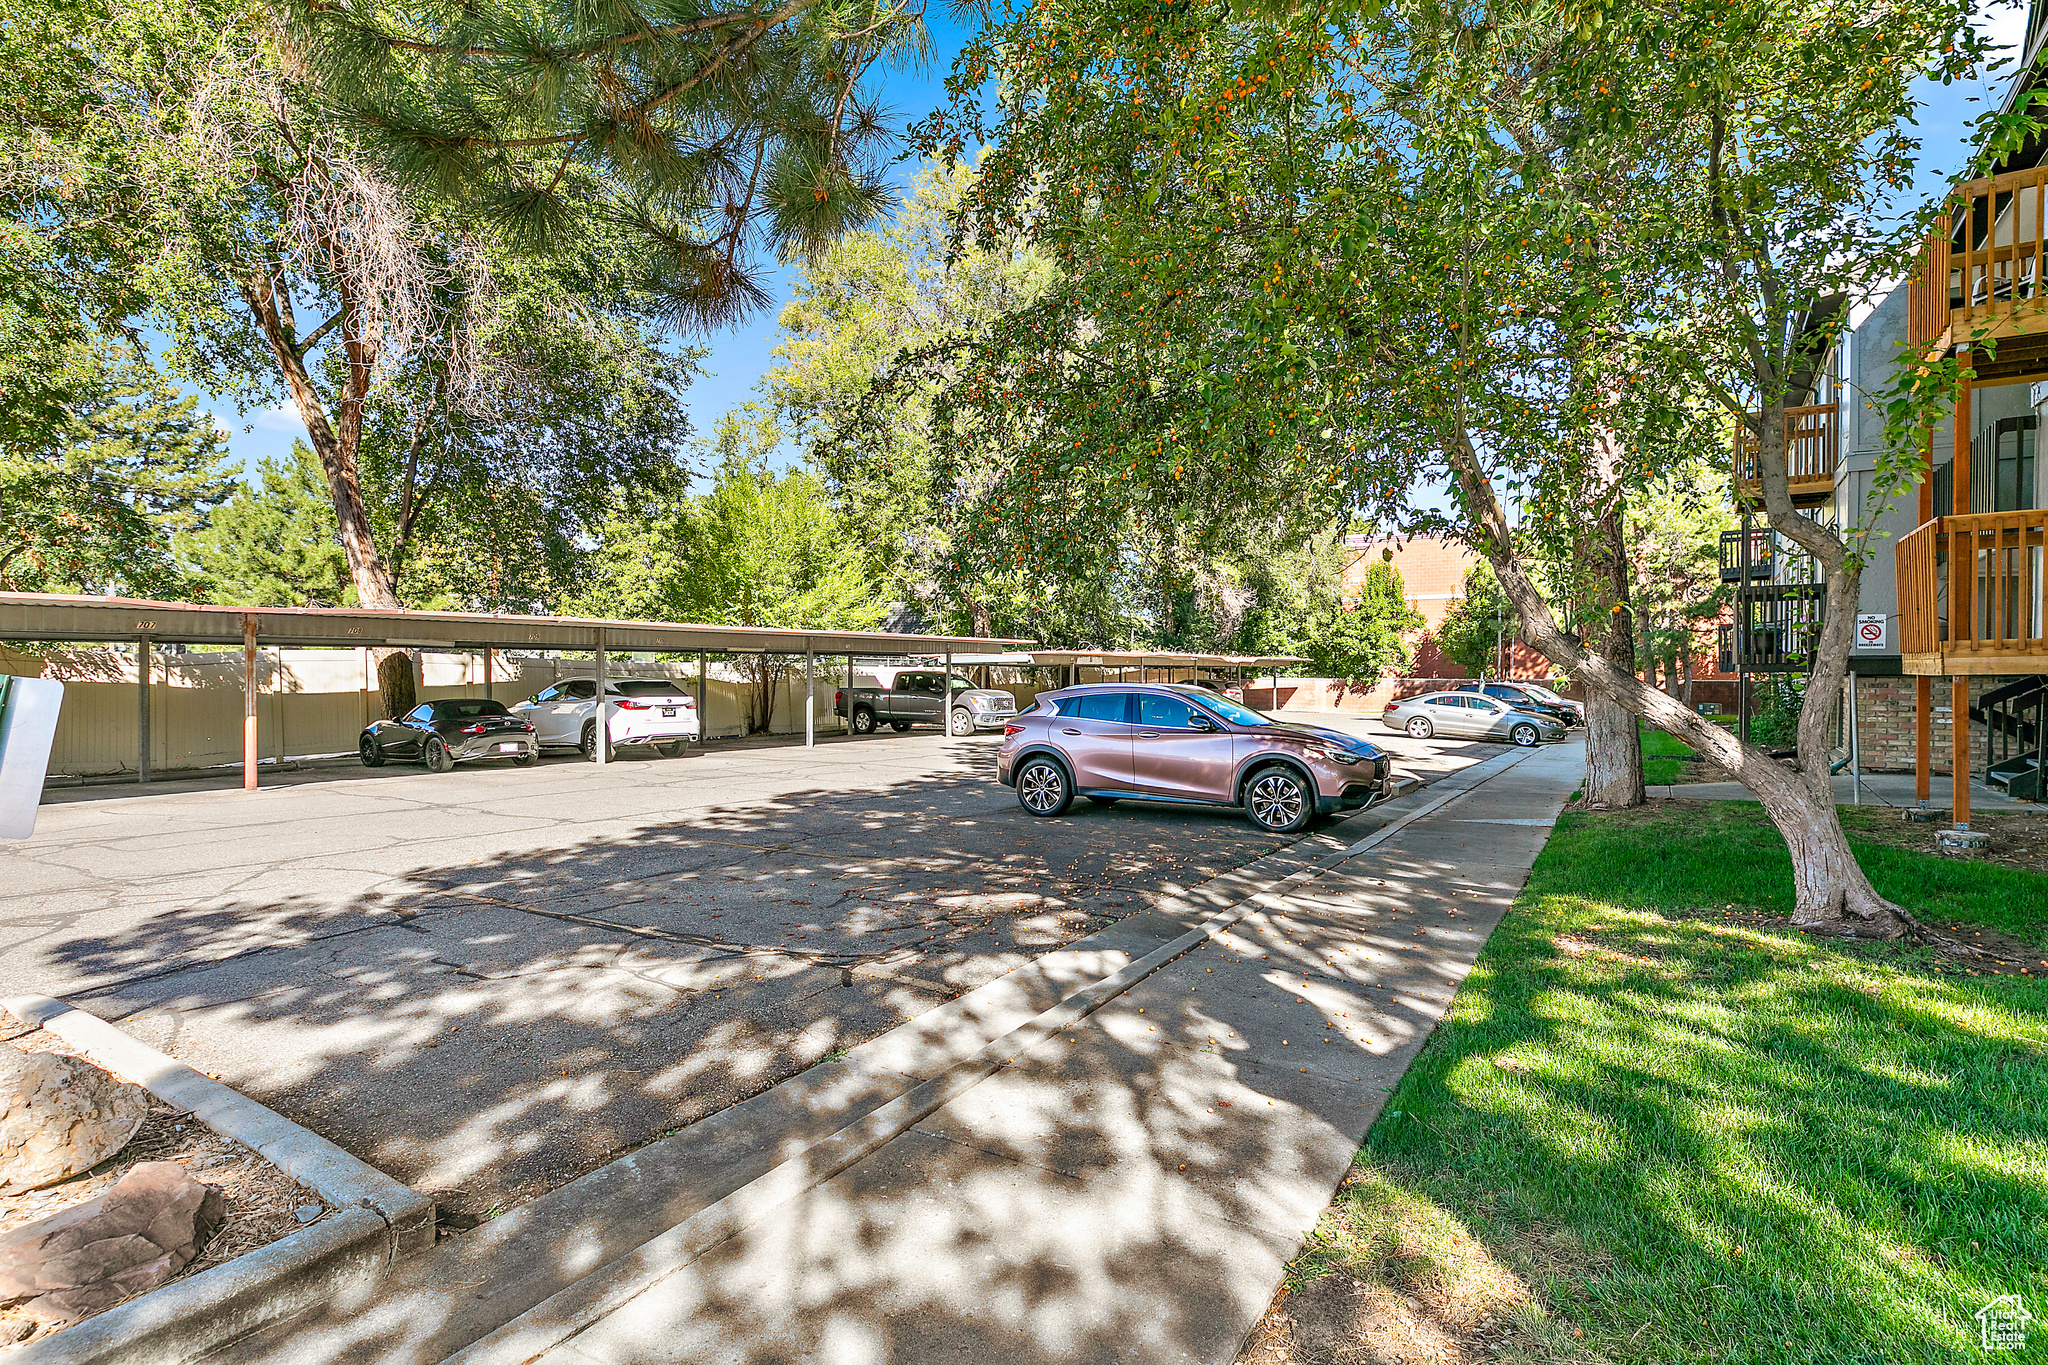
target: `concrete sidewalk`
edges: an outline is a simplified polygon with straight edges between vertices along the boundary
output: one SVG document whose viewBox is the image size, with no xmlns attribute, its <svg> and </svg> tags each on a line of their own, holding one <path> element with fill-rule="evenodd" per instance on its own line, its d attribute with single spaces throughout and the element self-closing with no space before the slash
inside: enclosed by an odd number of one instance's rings
<svg viewBox="0 0 2048 1365">
<path fill-rule="evenodd" d="M 1913 773 L 1862 774 L 1860 779 L 1845 773 L 1830 778 L 1837 805 L 1858 804 L 1904 808 L 1918 805 Z M 1650 796 L 1676 799 L 1754 801 L 1756 796 L 1738 782 L 1727 782 L 1651 785 L 1645 788 Z M 1973 778 L 1970 783 L 1970 799 L 1973 810 L 2048 813 L 2048 806 L 2015 800 Z M 1952 778 L 1944 773 L 1930 777 L 1930 804 L 1939 811 L 1952 807 Z"/>
<path fill-rule="evenodd" d="M 942 1104 L 834 1165 L 818 1144 L 722 1201 L 730 1225 L 692 1241 L 687 1223 L 580 1279 L 454 1357 L 464 1365 L 719 1362 L 1229 1362 L 1268 1303 L 1391 1088 L 1420 1048 L 1518 888 L 1582 772 L 1582 749 L 1572 746 L 1507 756 L 1432 790 L 1416 819 L 1395 815 L 1311 872 L 1237 907 L 1237 919 L 1090 1012 L 950 1092 Z M 283 1345 L 296 1360 L 329 1358 L 304 1336 Z M 856 1051 L 844 1083 L 874 1075 Z"/>
</svg>

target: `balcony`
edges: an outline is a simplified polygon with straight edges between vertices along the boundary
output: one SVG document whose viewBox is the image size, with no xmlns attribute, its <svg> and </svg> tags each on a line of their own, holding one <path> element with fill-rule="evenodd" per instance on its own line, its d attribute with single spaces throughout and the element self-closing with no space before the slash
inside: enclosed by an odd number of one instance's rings
<svg viewBox="0 0 2048 1365">
<path fill-rule="evenodd" d="M 1719 569 L 1722 582 L 1769 581 L 1774 577 L 1776 537 L 1769 527 L 1753 527 L 1746 532 L 1739 530 L 1723 531 L 1719 538 Z"/>
<path fill-rule="evenodd" d="M 2042 290 L 2044 255 L 2044 195 L 2048 195 L 2048 165 L 1969 182 L 1956 188 L 1952 205 L 1924 246 L 1920 266 L 1908 284 L 1907 341 L 1923 354 L 1946 352 L 1951 346 L 1970 343 L 1978 333 L 2000 337 L 2048 331 L 2048 298 Z"/>
<path fill-rule="evenodd" d="M 1895 549 L 1903 672 L 1916 675 L 2048 673 L 2048 639 L 2043 632 L 2043 555 L 2048 536 L 2048 509 L 1937 517 L 1900 540 Z"/>
<path fill-rule="evenodd" d="M 1836 407 L 1832 404 L 1786 408 L 1786 446 L 1788 481 L 1794 504 L 1811 504 L 1827 499 L 1833 492 L 1838 459 L 1839 433 Z M 1756 441 L 1744 427 L 1737 436 L 1735 452 L 1738 487 L 1742 496 L 1751 499 L 1762 498 L 1761 476 L 1757 466 Z"/>
</svg>

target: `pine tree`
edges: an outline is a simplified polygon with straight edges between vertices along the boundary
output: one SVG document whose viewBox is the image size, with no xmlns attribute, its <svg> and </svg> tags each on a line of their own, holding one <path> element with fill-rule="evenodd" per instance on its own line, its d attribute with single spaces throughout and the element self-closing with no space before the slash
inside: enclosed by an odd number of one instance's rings
<svg viewBox="0 0 2048 1365">
<path fill-rule="evenodd" d="M 889 140 L 883 117 L 862 81 L 877 62 L 925 51 L 921 9 L 880 0 L 765 0 L 724 7 L 679 0 L 537 8 L 512 0 L 468 0 L 398 7 L 367 0 L 292 0 L 293 31 L 354 133 L 400 181 L 461 202 L 527 244 L 556 244 L 595 211 L 634 243 L 642 286 L 663 301 L 670 323 L 687 329 L 719 326 L 767 300 L 757 276 L 772 255 L 810 254 L 875 213 L 887 198 L 880 155 Z"/>
<path fill-rule="evenodd" d="M 259 464 L 259 484 L 242 487 L 211 515 L 209 524 L 180 537 L 178 549 L 202 583 L 206 600 L 229 605 L 270 606 L 334 606 L 355 604 L 347 558 L 335 535 L 331 498 L 321 466 L 304 442 L 294 442 L 289 459 L 265 458 Z"/>
</svg>

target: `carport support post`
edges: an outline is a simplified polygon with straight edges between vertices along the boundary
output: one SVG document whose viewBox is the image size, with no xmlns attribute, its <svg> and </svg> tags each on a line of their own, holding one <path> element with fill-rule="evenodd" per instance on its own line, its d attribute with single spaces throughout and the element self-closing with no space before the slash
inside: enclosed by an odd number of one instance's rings
<svg viewBox="0 0 2048 1365">
<path fill-rule="evenodd" d="M 596 702 L 595 721 L 595 759 L 600 764 L 608 763 L 609 737 L 606 693 L 607 673 L 607 656 L 603 630 L 598 630 L 595 635 L 594 654 L 594 667 Z"/>
<path fill-rule="evenodd" d="M 490 646 L 484 646 L 483 655 L 484 677 L 486 700 L 494 700 L 493 686 L 494 664 L 494 648 Z"/>
<path fill-rule="evenodd" d="M 951 685 L 953 673 L 952 653 L 949 648 L 945 655 L 944 678 L 942 685 L 942 711 L 940 719 L 949 742 L 953 738 L 952 723 L 950 716 L 952 705 L 952 694 Z"/>
<path fill-rule="evenodd" d="M 258 788 L 257 631 L 257 622 L 254 616 L 244 616 L 244 644 L 243 685 L 245 706 L 244 725 L 244 789 L 251 791 Z"/>
<path fill-rule="evenodd" d="M 853 704 L 852 692 L 855 684 L 855 657 L 850 652 L 846 657 L 846 705 L 845 714 L 839 717 L 842 725 L 842 733 L 852 735 L 851 727 Z"/>
<path fill-rule="evenodd" d="M 815 697 L 814 653 L 808 640 L 805 655 L 805 676 L 806 688 L 805 711 L 805 739 L 806 747 L 815 747 L 815 725 L 814 721 Z"/>
<path fill-rule="evenodd" d="M 708 652 L 700 651 L 699 658 L 699 676 L 697 684 L 697 717 L 699 725 L 698 743 L 702 745 L 708 741 L 708 716 L 707 709 Z"/>
<path fill-rule="evenodd" d="M 145 635 L 137 643 L 138 697 L 138 750 L 137 783 L 146 783 L 150 780 L 151 724 L 152 640 Z"/>
</svg>

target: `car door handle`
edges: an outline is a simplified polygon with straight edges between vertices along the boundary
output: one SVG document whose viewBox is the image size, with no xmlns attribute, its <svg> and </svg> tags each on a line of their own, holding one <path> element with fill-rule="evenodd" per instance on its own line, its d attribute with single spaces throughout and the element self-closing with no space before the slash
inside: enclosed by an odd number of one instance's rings
<svg viewBox="0 0 2048 1365">
<path fill-rule="evenodd" d="M 1155 738 L 1159 737 L 1158 732 L 1147 732 L 1138 732 L 1137 738 Z"/>
<path fill-rule="evenodd" d="M 1068 735 L 1078 735 L 1082 733 L 1076 728 L 1064 728 L 1062 733 Z"/>
</svg>

